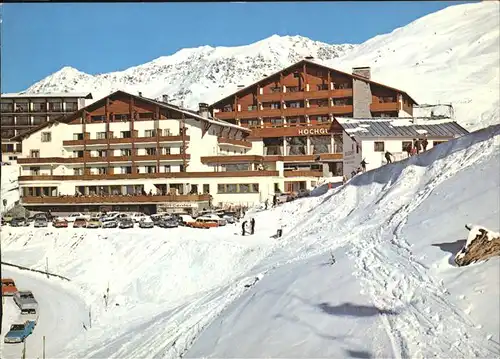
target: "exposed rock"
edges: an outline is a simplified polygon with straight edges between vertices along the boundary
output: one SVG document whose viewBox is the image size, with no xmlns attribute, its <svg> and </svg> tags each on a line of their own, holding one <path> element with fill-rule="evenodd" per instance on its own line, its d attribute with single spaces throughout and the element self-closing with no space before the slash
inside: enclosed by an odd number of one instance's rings
<svg viewBox="0 0 500 359">
<path fill-rule="evenodd" d="M 469 235 L 466 244 L 455 256 L 455 263 L 459 266 L 465 266 L 480 260 L 487 260 L 496 256 L 500 256 L 500 234 L 478 225 L 468 225 L 464 226 L 469 230 Z"/>
</svg>

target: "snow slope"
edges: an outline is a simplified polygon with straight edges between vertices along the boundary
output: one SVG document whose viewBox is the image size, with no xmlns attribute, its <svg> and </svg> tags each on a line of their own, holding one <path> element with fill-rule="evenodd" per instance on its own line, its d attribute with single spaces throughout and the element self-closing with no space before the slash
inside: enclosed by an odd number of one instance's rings
<svg viewBox="0 0 500 359">
<path fill-rule="evenodd" d="M 203 47 L 182 50 L 170 56 L 161 57 L 148 63 L 117 72 L 97 75 L 89 75 L 68 66 L 49 76 L 27 89 L 28 93 L 75 91 L 92 91 L 95 100 L 119 89 L 135 93 L 141 90 L 146 97 L 157 97 L 167 93 L 171 102 L 197 109 L 199 102 L 211 103 L 234 92 L 238 85 L 248 85 L 311 54 L 319 62 L 350 73 L 353 66 L 372 66 L 372 79 L 385 84 L 404 89 L 421 104 L 451 103 L 456 109 L 456 119 L 468 129 L 475 130 L 499 122 L 499 10 L 499 4 L 495 0 L 477 3 L 456 5 L 421 18 L 388 34 L 377 36 L 360 45 L 331 45 L 311 40 L 301 36 L 274 36 L 246 46 L 234 47 Z"/>
<path fill-rule="evenodd" d="M 1 213 L 5 211 L 10 209 L 19 199 L 18 183 L 17 179 L 19 172 L 19 165 L 6 165 L 1 167 L 0 199 Z M 7 201 L 6 205 L 5 207 L 3 203 L 3 199 Z"/>
<path fill-rule="evenodd" d="M 467 236 L 464 223 L 479 223 L 498 231 L 499 205 L 498 201 L 500 137 L 500 124 L 436 147 L 421 155 L 357 176 L 344 186 L 267 211 L 252 213 L 257 221 L 257 235 L 245 237 L 238 236 L 239 226 L 229 226 L 205 231 L 183 228 L 168 230 L 110 230 L 2 228 L 3 260 L 43 269 L 47 257 L 51 271 L 69 277 L 85 305 L 92 308 L 92 328 L 77 335 L 56 351 L 59 358 L 114 358 L 202 356 L 229 357 L 367 357 L 371 356 L 394 357 L 491 357 L 499 354 L 499 259 L 460 268 L 448 264 L 456 243 Z M 270 238 L 281 225 L 285 235 L 279 240 Z M 338 261 L 332 266 L 326 265 L 331 249 Z M 109 291 L 108 307 L 102 298 Z"/>
<path fill-rule="evenodd" d="M 287 247 L 266 259 L 272 262 L 283 258 L 283 252 L 294 253 L 297 249 L 312 256 L 308 259 L 282 267 L 266 276 L 250 291 L 236 301 L 202 333 L 186 357 L 385 357 L 408 358 L 449 357 L 460 358 L 481 357 L 488 358 L 500 356 L 500 315 L 498 305 L 500 274 L 499 258 L 459 269 L 452 265 L 452 257 L 461 247 L 467 234 L 463 224 L 471 222 L 499 229 L 500 207 L 498 192 L 500 185 L 500 124 L 432 149 L 422 155 L 357 176 L 345 186 L 324 195 L 322 205 L 312 209 L 308 218 L 298 223 L 284 239 Z M 328 250 L 333 252 L 338 261 L 330 267 Z M 362 289 L 353 284 L 354 279 Z"/>
</svg>

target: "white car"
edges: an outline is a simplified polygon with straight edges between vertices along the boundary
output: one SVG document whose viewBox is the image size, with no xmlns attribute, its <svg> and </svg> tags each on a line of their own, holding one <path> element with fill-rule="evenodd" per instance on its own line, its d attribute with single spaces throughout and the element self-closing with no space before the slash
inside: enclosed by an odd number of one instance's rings
<svg viewBox="0 0 500 359">
<path fill-rule="evenodd" d="M 87 220 L 91 219 L 89 215 L 85 215 L 82 213 L 76 212 L 78 213 L 72 213 L 68 216 L 66 217 L 63 218 L 65 218 L 67 222 L 73 222 L 78 218 L 83 218 Z"/>
<path fill-rule="evenodd" d="M 134 213 L 129 217 L 136 223 L 137 223 L 143 220 L 149 219 L 150 217 L 142 213 Z"/>
</svg>

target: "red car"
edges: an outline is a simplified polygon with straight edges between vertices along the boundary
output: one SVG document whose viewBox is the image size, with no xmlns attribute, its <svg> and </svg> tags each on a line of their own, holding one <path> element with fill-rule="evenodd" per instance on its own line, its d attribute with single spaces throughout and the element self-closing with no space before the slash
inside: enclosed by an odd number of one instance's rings
<svg viewBox="0 0 500 359">
<path fill-rule="evenodd" d="M 62 218 L 55 218 L 53 222 L 53 227 L 58 228 L 67 228 L 68 226 L 68 221 L 66 219 Z"/>
<path fill-rule="evenodd" d="M 11 296 L 16 292 L 18 291 L 16 286 L 14 280 L 10 278 L 3 278 L 1 279 L 2 285 L 2 295 L 5 296 Z"/>
<path fill-rule="evenodd" d="M 86 228 L 87 226 L 87 220 L 84 218 L 76 218 L 73 224 L 73 228 Z"/>
</svg>

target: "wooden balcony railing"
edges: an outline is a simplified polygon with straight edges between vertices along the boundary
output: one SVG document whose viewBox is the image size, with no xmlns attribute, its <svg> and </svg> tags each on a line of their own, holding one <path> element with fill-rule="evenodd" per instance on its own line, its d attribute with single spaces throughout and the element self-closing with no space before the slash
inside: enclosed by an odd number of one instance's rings
<svg viewBox="0 0 500 359">
<path fill-rule="evenodd" d="M 370 110 L 374 112 L 378 112 L 389 111 L 393 112 L 394 111 L 398 111 L 400 106 L 398 102 L 388 102 L 384 103 L 372 103 L 370 106 Z"/>
<path fill-rule="evenodd" d="M 183 140 L 181 135 L 177 136 L 163 136 L 141 137 L 119 138 L 110 138 L 109 141 L 110 144 L 125 144 L 134 142 L 135 143 L 154 143 L 158 140 L 160 143 L 165 142 L 180 142 Z M 67 140 L 63 141 L 63 146 L 83 146 L 84 144 L 89 145 L 105 145 L 108 143 L 108 139 L 83 139 L 79 140 Z M 186 135 L 185 139 L 188 143 L 190 140 L 190 136 Z"/>
<path fill-rule="evenodd" d="M 227 171 L 225 172 L 178 172 L 156 173 L 117 174 L 106 174 L 84 175 L 49 175 L 27 176 L 19 176 L 18 181 L 20 182 L 35 181 L 39 182 L 48 181 L 88 181 L 117 180 L 140 179 L 153 179 L 186 178 L 213 178 L 236 177 L 275 177 L 279 176 L 279 171 Z"/>
<path fill-rule="evenodd" d="M 324 174 L 320 171 L 308 170 L 285 170 L 284 173 L 284 177 L 288 177 L 286 178 L 293 177 L 322 177 L 323 175 Z"/>
<path fill-rule="evenodd" d="M 176 202 L 192 202 L 209 201 L 211 195 L 207 194 L 202 194 L 200 195 L 121 195 L 97 196 L 53 196 L 55 197 L 47 196 L 43 197 L 37 196 L 25 196 L 20 198 L 22 204 L 39 204 L 44 205 L 59 204 L 63 205 L 82 204 L 111 204 L 140 203 L 144 204 L 151 203 Z"/>
<path fill-rule="evenodd" d="M 183 160 L 185 157 L 188 161 L 190 158 L 190 154 L 182 155 L 184 154 L 171 154 L 169 155 L 164 154 L 160 155 L 146 155 L 124 156 L 113 156 L 105 157 L 99 156 L 91 157 L 91 156 L 67 158 L 61 157 L 49 157 L 27 158 L 17 158 L 17 164 L 59 164 L 90 163 L 92 163 L 122 162 L 129 162 L 133 160 L 137 162 L 144 161 L 155 161 L 158 159 L 161 161 L 168 161 Z"/>
<path fill-rule="evenodd" d="M 218 143 L 222 145 L 230 145 L 243 147 L 248 148 L 252 148 L 252 143 L 248 141 L 244 140 L 232 139 L 220 137 L 218 137 Z"/>
</svg>

